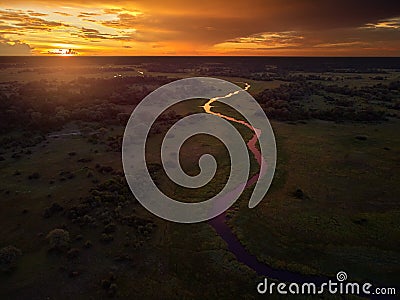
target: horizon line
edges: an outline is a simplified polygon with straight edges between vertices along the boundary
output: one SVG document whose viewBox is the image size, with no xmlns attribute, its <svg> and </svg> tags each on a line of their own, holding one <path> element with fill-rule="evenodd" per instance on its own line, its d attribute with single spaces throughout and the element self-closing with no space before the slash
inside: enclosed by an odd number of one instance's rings
<svg viewBox="0 0 400 300">
<path fill-rule="evenodd" d="M 50 58 L 65 58 L 63 59 L 82 57 L 80 58 L 88 57 L 92 58 L 99 57 L 166 57 L 170 58 L 179 57 L 202 58 L 211 57 L 215 58 L 234 57 L 241 58 L 239 57 L 254 58 L 400 58 L 400 55 L 396 56 L 331 56 L 317 55 L 313 56 L 309 55 L 305 56 L 299 55 L 72 55 L 68 56 L 58 55 L 1 55 L 0 53 L 0 58 L 5 58 L 9 57 L 16 58 L 32 58 L 36 57 L 41 58 L 47 57 Z"/>
</svg>

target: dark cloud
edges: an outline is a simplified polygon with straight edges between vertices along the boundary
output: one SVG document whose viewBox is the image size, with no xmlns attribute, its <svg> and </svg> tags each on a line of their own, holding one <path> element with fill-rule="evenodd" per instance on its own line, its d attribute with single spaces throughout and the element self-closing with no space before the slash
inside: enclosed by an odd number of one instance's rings
<svg viewBox="0 0 400 300">
<path fill-rule="evenodd" d="M 251 0 L 244 2 L 222 1 L 204 1 L 190 3 L 186 1 L 174 0 L 166 2 L 150 0 L 143 4 L 143 14 L 134 15 L 126 13 L 121 13 L 118 9 L 111 11 L 118 16 L 115 20 L 101 22 L 102 25 L 122 30 L 134 28 L 152 37 L 143 37 L 143 40 L 155 41 L 173 40 L 195 45 L 211 45 L 242 37 L 246 37 L 265 32 L 280 32 L 295 31 L 303 33 L 313 32 L 318 39 L 323 38 L 325 32 L 343 30 L 341 29 L 352 30 L 353 35 L 359 34 L 358 28 L 370 23 L 374 23 L 400 15 L 400 6 L 397 1 L 347 1 L 339 0 L 335 1 L 329 0 L 324 1 L 308 0 L 297 1 L 281 0 Z"/>
<path fill-rule="evenodd" d="M 30 16 L 35 16 L 39 17 L 44 16 L 49 16 L 47 15 L 49 14 L 36 12 L 30 11 L 28 12 Z"/>
<path fill-rule="evenodd" d="M 130 29 L 134 28 L 138 26 L 144 25 L 148 23 L 146 18 L 145 18 L 141 15 L 134 15 L 126 13 L 122 13 L 118 14 L 117 19 L 109 21 L 105 21 L 101 23 L 103 25 L 109 27 L 121 29 Z"/>
<path fill-rule="evenodd" d="M 36 17 L 29 14 L 24 12 L 20 10 L 0 10 L 0 20 L 5 21 L 12 25 L 14 29 L 31 30 L 42 30 L 49 31 L 53 28 L 62 27 L 70 27 L 70 25 L 59 22 L 49 21 L 42 18 Z"/>
<path fill-rule="evenodd" d="M 72 32 L 71 35 L 80 37 L 89 40 L 94 40 L 98 39 L 107 40 L 119 40 L 124 41 L 135 40 L 134 36 L 132 33 L 128 34 L 124 34 L 123 32 L 119 34 L 115 34 L 103 33 L 96 29 L 82 27 L 78 32 Z"/>
<path fill-rule="evenodd" d="M 83 18 L 91 17 L 95 16 L 99 16 L 102 15 L 98 13 L 82 12 L 81 12 L 78 16 L 78 17 Z"/>
<path fill-rule="evenodd" d="M 108 34 L 103 34 L 98 31 L 99 30 L 88 28 L 82 27 L 80 31 L 77 33 L 71 33 L 71 35 L 79 36 L 80 37 L 86 39 L 112 39 L 113 37 L 112 35 Z"/>
<path fill-rule="evenodd" d="M 54 13 L 59 15 L 66 16 L 71 16 L 73 15 L 68 13 L 56 11 Z"/>
<path fill-rule="evenodd" d="M 104 14 L 117 14 L 123 11 L 123 9 L 121 8 L 115 8 L 111 9 L 105 8 L 107 9 L 103 9 Z"/>
</svg>

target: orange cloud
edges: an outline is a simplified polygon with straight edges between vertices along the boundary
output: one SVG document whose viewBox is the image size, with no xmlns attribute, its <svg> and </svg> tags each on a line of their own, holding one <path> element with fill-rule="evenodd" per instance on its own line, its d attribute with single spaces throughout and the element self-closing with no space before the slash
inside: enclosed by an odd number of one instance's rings
<svg viewBox="0 0 400 300">
<path fill-rule="evenodd" d="M 325 1 L 265 0 L 232 1 L 222 0 L 208 0 L 193 2 L 178 0 L 163 1 L 151 0 L 133 2 L 129 1 L 63 0 L 51 2 L 42 0 L 32 1 L 15 0 L 11 3 L 0 0 L 0 36 L 9 39 L 18 34 L 19 41 L 33 48 L 32 54 L 44 54 L 53 49 L 59 49 L 61 45 L 79 50 L 80 54 L 119 55 L 163 55 L 167 54 L 186 55 L 398 55 L 400 48 L 399 36 L 400 28 L 400 7 L 396 1 L 389 0 L 382 3 L 370 0 L 329 0 Z"/>
</svg>

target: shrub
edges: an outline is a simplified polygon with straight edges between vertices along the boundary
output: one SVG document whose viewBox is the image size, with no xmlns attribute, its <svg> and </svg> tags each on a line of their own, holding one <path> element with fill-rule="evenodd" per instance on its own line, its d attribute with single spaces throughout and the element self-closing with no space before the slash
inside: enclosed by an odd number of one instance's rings
<svg viewBox="0 0 400 300">
<path fill-rule="evenodd" d="M 362 141 L 364 141 L 368 139 L 369 138 L 365 135 L 359 135 L 355 136 L 355 139 Z"/>
<path fill-rule="evenodd" d="M 106 279 L 103 279 L 101 282 L 101 284 L 102 288 L 107 289 L 109 288 L 111 284 L 110 280 Z"/>
<path fill-rule="evenodd" d="M 91 241 L 89 240 L 87 240 L 84 245 L 85 248 L 91 248 L 93 245 Z"/>
<path fill-rule="evenodd" d="M 11 245 L 10 245 L 0 249 L 0 267 L 2 271 L 9 271 L 15 267 L 18 257 L 22 254 L 20 250 L 17 248 Z"/>
<path fill-rule="evenodd" d="M 69 232 L 65 230 L 61 229 L 55 229 L 51 231 L 50 231 L 46 237 L 49 243 L 51 251 L 52 250 L 64 250 L 64 249 L 68 248 L 70 241 Z"/>
<path fill-rule="evenodd" d="M 108 233 L 106 234 L 112 233 L 116 231 L 116 225 L 114 223 L 111 223 L 107 224 L 104 228 L 104 233 Z"/>
<path fill-rule="evenodd" d="M 76 248 L 74 248 L 70 249 L 67 253 L 67 257 L 70 259 L 73 259 L 78 257 L 80 253 L 80 249 Z"/>
<path fill-rule="evenodd" d="M 104 233 L 101 236 L 100 241 L 104 243 L 110 243 L 114 239 L 112 235 Z"/>
<path fill-rule="evenodd" d="M 31 179 L 29 180 L 34 179 L 39 179 L 40 178 L 40 174 L 36 172 L 35 172 L 28 176 L 28 179 Z"/>
<path fill-rule="evenodd" d="M 298 199 L 305 199 L 305 193 L 299 188 L 298 188 L 293 192 L 293 196 Z"/>
</svg>

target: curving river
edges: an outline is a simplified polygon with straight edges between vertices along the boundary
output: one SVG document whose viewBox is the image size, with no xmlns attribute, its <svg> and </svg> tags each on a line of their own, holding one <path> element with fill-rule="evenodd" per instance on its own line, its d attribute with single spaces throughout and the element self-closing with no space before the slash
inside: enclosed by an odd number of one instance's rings
<svg viewBox="0 0 400 300">
<path fill-rule="evenodd" d="M 238 261 L 244 264 L 256 272 L 259 276 L 263 276 L 283 282 L 298 283 L 314 283 L 317 285 L 325 284 L 330 280 L 336 281 L 335 278 L 325 276 L 307 275 L 289 271 L 276 269 L 271 267 L 266 264 L 259 261 L 256 256 L 252 255 L 241 243 L 228 225 L 227 226 L 226 211 L 218 216 L 210 220 L 209 223 L 211 225 L 227 244 L 228 248 L 235 256 Z M 248 123 L 242 120 L 238 120 L 233 117 L 212 111 L 212 103 L 223 98 L 228 98 L 241 92 L 246 91 L 250 88 L 250 84 L 245 83 L 245 87 L 236 91 L 223 96 L 212 98 L 202 107 L 206 113 L 212 114 L 230 121 L 241 124 L 254 132 L 251 138 L 247 143 L 247 146 L 254 156 L 260 166 L 264 161 L 264 159 L 256 146 L 258 139 L 262 132 L 258 129 L 253 127 Z M 379 295 L 359 293 L 359 297 L 372 299 L 382 299 Z M 246 182 L 245 186 L 248 187 L 254 184 L 260 175 L 259 173 L 252 177 Z M 396 299 L 391 295 L 385 295 L 385 299 Z"/>
<path fill-rule="evenodd" d="M 223 239 L 227 244 L 229 249 L 236 257 L 238 261 L 246 265 L 255 271 L 258 275 L 265 276 L 282 281 L 299 282 L 307 282 L 311 281 L 316 283 L 326 281 L 326 278 L 314 276 L 310 276 L 288 271 L 275 269 L 261 262 L 253 255 L 248 252 L 238 239 L 226 222 L 226 214 L 225 212 L 209 221 L 209 223 Z M 206 103 L 202 107 L 206 113 L 211 114 L 242 125 L 247 127 L 254 133 L 247 143 L 247 146 L 254 156 L 260 167 L 263 159 L 260 152 L 256 146 L 258 140 L 258 136 L 262 133 L 259 129 L 253 127 L 245 121 L 236 119 L 234 117 L 215 112 L 211 109 L 213 108 L 212 104 L 220 99 L 231 97 L 249 89 L 251 86 L 246 82 L 244 89 L 237 90 L 226 95 L 212 98 Z M 253 185 L 261 174 L 257 173 L 246 182 L 246 187 Z"/>
</svg>

